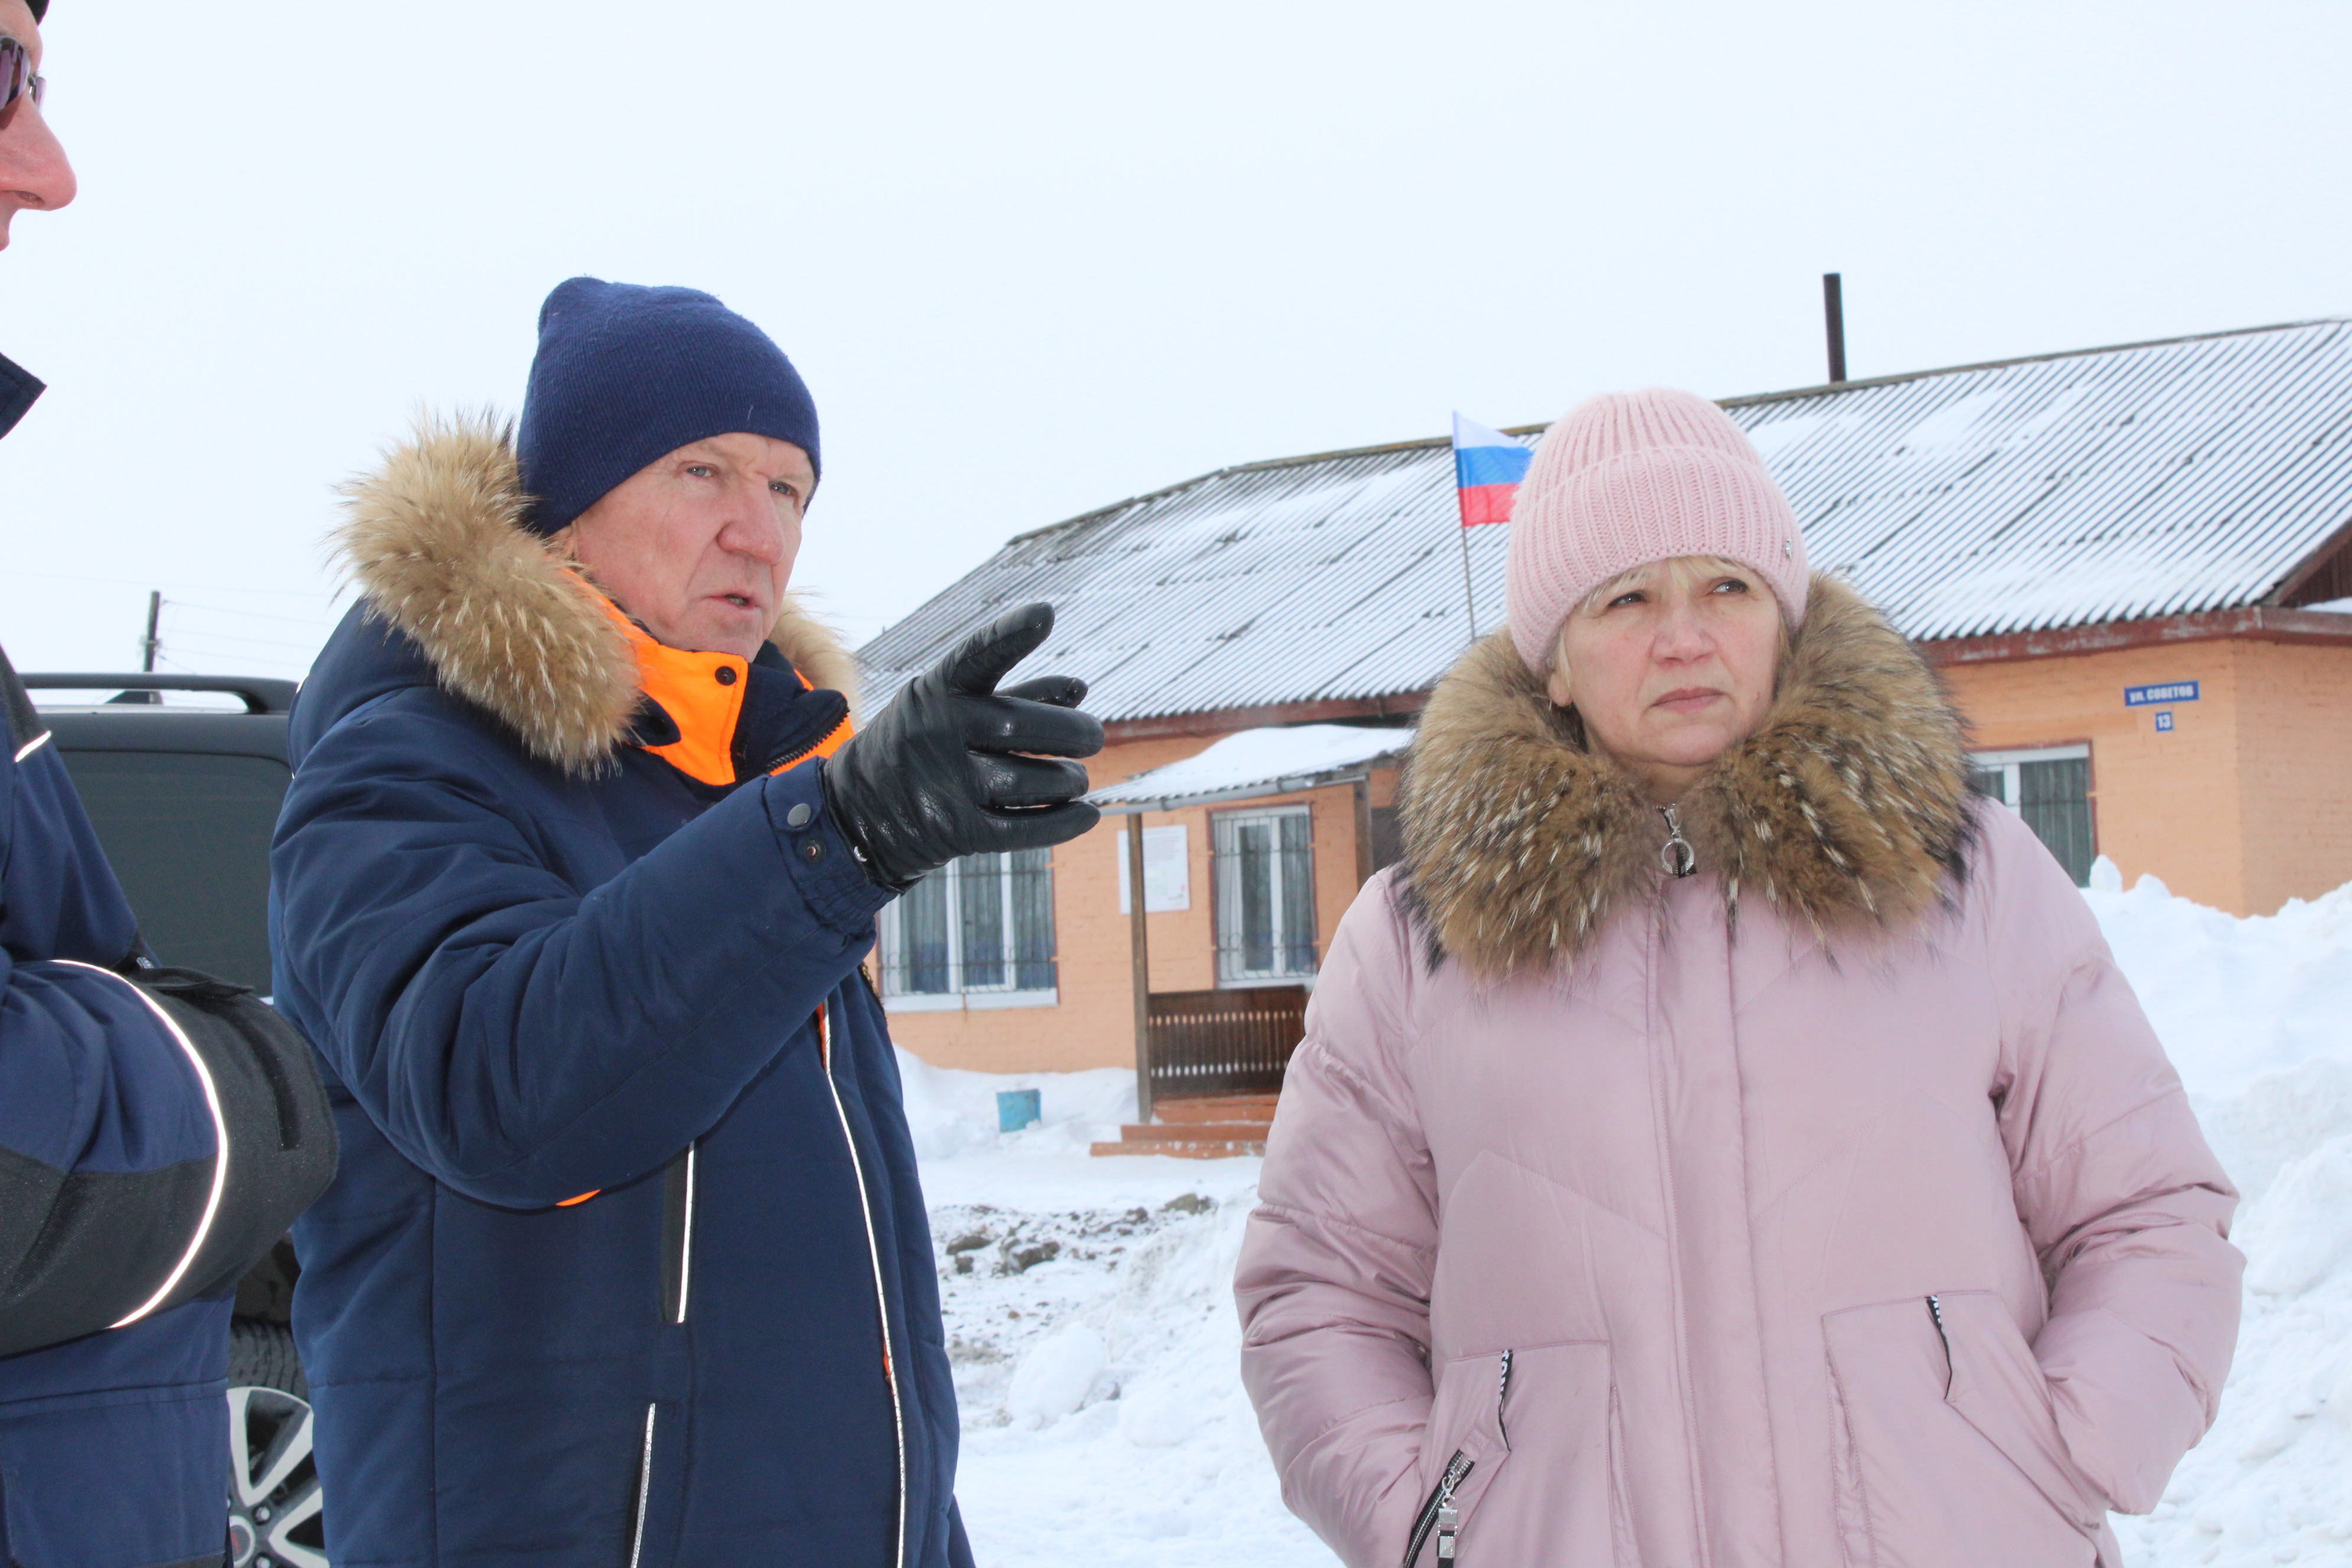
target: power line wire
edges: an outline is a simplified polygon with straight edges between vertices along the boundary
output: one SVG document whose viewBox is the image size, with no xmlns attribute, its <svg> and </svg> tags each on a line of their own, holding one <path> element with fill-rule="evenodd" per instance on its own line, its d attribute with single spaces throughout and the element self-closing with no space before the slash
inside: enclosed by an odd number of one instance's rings
<svg viewBox="0 0 2352 1568">
<path fill-rule="evenodd" d="M 298 646 L 284 628 L 277 625 L 262 626 L 259 630 L 271 635 L 266 638 L 241 633 L 232 633 L 215 628 L 207 617 L 175 617 L 171 613 L 181 606 L 174 601 L 164 599 L 163 603 L 165 625 L 175 625 L 184 631 L 203 635 L 235 637 L 243 640 L 276 640 L 279 646 Z M 301 639 L 299 646 L 312 646 L 324 641 L 332 630 L 332 623 L 297 623 L 295 625 L 315 630 L 316 637 Z"/>
<path fill-rule="evenodd" d="M 344 589 L 331 591 L 273 589 L 236 585 L 161 582 L 154 579 L 136 579 L 83 574 L 49 573 L 19 568 L 0 568 L 0 575 L 31 577 L 57 581 L 80 582 L 128 586 L 146 589 L 180 587 L 206 592 L 262 595 L 333 600 L 341 596 Z"/>
<path fill-rule="evenodd" d="M 226 606 L 204 605 L 182 599 L 174 599 L 166 595 L 166 607 L 203 610 L 207 612 L 306 625 L 332 626 L 333 616 L 298 617 L 255 611 L 242 610 Z"/>
<path fill-rule="evenodd" d="M 232 635 L 200 631 L 181 631 L 170 637 L 174 646 L 191 647 L 191 638 L 283 649 L 314 655 L 318 650 L 314 646 L 268 639 L 239 637 Z M 205 651 L 203 647 L 197 647 L 194 651 Z"/>
</svg>

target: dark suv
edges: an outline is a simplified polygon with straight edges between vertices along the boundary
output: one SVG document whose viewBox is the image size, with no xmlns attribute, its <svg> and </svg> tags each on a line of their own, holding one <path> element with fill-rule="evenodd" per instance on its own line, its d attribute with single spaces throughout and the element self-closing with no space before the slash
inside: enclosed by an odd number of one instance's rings
<svg viewBox="0 0 2352 1568">
<path fill-rule="evenodd" d="M 296 685 L 282 679 L 47 672 L 22 677 L 40 708 L 158 963 L 198 968 L 270 995 L 272 982 L 267 924 L 269 844 L 290 775 L 287 756 L 288 717 Z M 307 1389 L 288 1325 L 298 1268 L 290 1241 L 284 1240 L 241 1282 L 235 1302 L 229 1373 L 229 1530 L 232 1568 L 327 1568 Z M 163 693 L 222 693 L 218 707 L 163 702 Z"/>
</svg>

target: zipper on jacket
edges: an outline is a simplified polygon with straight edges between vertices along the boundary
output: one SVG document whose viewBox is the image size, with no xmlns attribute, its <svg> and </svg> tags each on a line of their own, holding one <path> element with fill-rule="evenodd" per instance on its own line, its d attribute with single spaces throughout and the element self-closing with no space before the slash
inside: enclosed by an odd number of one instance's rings
<svg viewBox="0 0 2352 1568">
<path fill-rule="evenodd" d="M 1953 1385 L 1955 1368 L 1950 1342 L 1942 1313 L 1938 1295 L 1930 1294 L 1925 1299 L 1936 1330 L 1942 1343 L 1947 1363 L 1947 1382 L 1944 1394 L 1948 1399 Z"/>
<path fill-rule="evenodd" d="M 1668 830 L 1668 837 L 1660 849 L 1661 864 L 1669 877 L 1679 879 L 1694 875 L 1696 869 L 1696 848 L 1684 837 L 1676 805 L 1666 805 L 1660 808 Z"/>
<path fill-rule="evenodd" d="M 770 758 L 761 767 L 761 773 L 772 775 L 804 760 L 816 752 L 851 720 L 851 713 L 845 696 L 839 716 L 830 724 L 804 742 L 787 747 Z M 803 693 L 819 690 L 803 677 Z"/>
<path fill-rule="evenodd" d="M 675 1326 L 686 1322 L 689 1293 L 698 1142 L 691 1144 L 669 1163 L 665 1183 L 665 1234 L 663 1312 L 664 1322 Z"/>
<path fill-rule="evenodd" d="M 789 748 L 770 760 L 762 770 L 763 774 L 772 774 L 803 761 L 815 752 L 841 728 L 840 721 L 814 739 L 794 748 Z"/>
<path fill-rule="evenodd" d="M 1496 1422 L 1498 1433 L 1502 1435 L 1507 1446 L 1508 1441 L 1502 1413 L 1506 1403 L 1513 1367 L 1513 1350 L 1506 1348 L 1501 1353 L 1498 1384 Z"/>
<path fill-rule="evenodd" d="M 828 1002 L 820 1005 L 816 1017 L 822 1065 L 849 1152 L 868 1241 L 883 1350 L 883 1370 L 891 1400 L 898 1448 L 898 1503 L 894 1564 L 903 1568 L 905 1560 L 907 1495 L 907 1460 L 903 1410 L 890 1340 L 886 1283 L 880 1251 L 860 1156 L 832 1068 Z"/>
<path fill-rule="evenodd" d="M 1475 1465 L 1459 1449 L 1453 1456 L 1414 1522 L 1402 1568 L 1414 1568 L 1433 1530 L 1438 1535 L 1437 1562 L 1454 1562 L 1454 1539 L 1459 1519 L 1451 1502 L 1455 1491 Z"/>
<path fill-rule="evenodd" d="M 646 1521 L 653 1463 L 656 1405 L 648 1403 L 643 1439 L 629 1564 L 629 1568 L 639 1568 Z"/>
</svg>

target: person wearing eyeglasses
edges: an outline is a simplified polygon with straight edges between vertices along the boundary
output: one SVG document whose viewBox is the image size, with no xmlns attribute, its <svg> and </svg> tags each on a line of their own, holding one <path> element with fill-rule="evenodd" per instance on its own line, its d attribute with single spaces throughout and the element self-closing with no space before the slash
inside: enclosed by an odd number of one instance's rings
<svg viewBox="0 0 2352 1568">
<path fill-rule="evenodd" d="M 69 204 L 76 193 L 76 179 L 62 147 L 39 111 L 47 83 L 39 72 L 41 51 L 38 26 L 49 0 L 0 0 L 0 249 L 8 244 L 10 221 L 18 210 L 53 210 Z M 11 390 L 0 396 L 14 396 L 26 378 L 12 366 L 5 374 Z"/>
<path fill-rule="evenodd" d="M 274 1236 L 292 1215 L 284 1194 L 268 1190 L 280 1166 L 273 1095 L 220 1058 L 132 979 L 137 924 L 42 721 L 3 654 L 0 660 L 0 1563 L 15 1568 L 197 1568 L 223 1563 L 227 1535 L 229 1292 L 249 1259 L 220 1257 L 258 1229 Z M 0 0 L 0 247 L 16 214 L 65 207 L 75 196 L 75 175 L 43 115 L 42 0 Z M 45 389 L 37 378 L 0 358 L 0 435 L 6 435 Z M 264 1114 L 270 1136 L 245 1138 Z"/>
</svg>

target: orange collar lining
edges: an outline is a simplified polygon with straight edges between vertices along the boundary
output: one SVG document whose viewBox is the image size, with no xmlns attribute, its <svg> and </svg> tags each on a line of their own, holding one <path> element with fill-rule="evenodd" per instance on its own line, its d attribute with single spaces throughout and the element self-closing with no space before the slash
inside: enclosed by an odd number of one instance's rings
<svg viewBox="0 0 2352 1568">
<path fill-rule="evenodd" d="M 638 666 L 641 689 L 671 717 L 681 735 L 674 743 L 641 746 L 693 779 L 721 787 L 738 783 L 732 748 L 749 681 L 749 660 L 730 654 L 679 649 L 660 644 L 601 593 L 598 601 L 627 637 Z M 830 756 L 851 736 L 853 727 L 846 720 L 807 754 L 775 770 L 780 773 L 812 758 Z M 803 689 L 813 689 L 810 681 L 794 669 Z"/>
</svg>

